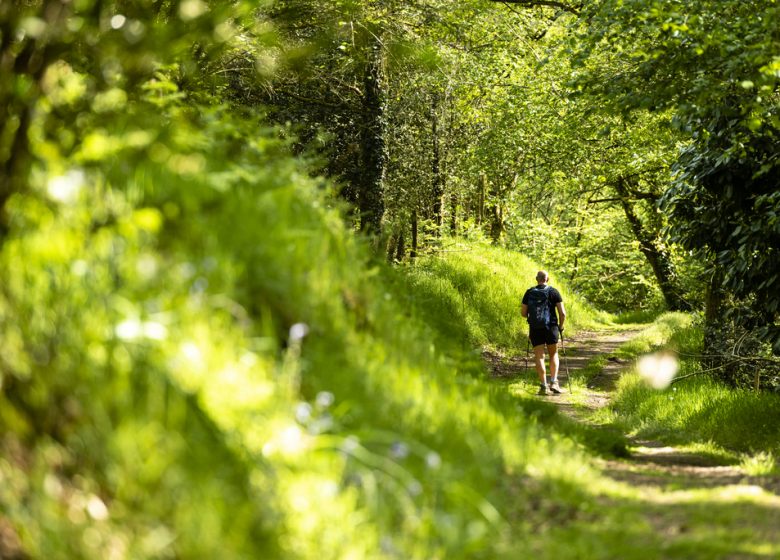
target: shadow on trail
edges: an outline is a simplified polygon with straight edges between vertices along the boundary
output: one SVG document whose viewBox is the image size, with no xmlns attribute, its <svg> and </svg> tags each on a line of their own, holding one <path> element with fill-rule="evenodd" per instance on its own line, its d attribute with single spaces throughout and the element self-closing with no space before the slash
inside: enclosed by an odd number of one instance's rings
<svg viewBox="0 0 780 560">
<path fill-rule="evenodd" d="M 524 409 L 540 416 L 550 427 L 579 441 L 602 458 L 594 460 L 604 477 L 591 491 L 600 511 L 582 511 L 543 530 L 560 539 L 578 539 L 574 546 L 584 558 L 607 558 L 604 554 L 615 546 L 603 547 L 604 542 L 625 543 L 626 559 L 757 559 L 780 558 L 780 476 L 750 477 L 735 465 L 723 465 L 723 458 L 700 452 L 691 452 L 659 442 L 626 436 L 609 424 L 596 425 L 585 420 L 590 411 L 607 405 L 618 380 L 629 364 L 614 355 L 618 348 L 638 331 L 625 331 L 618 333 L 578 333 L 577 337 L 565 341 L 569 370 L 573 377 L 587 380 L 586 386 L 575 384 L 575 395 L 566 394 L 554 397 L 534 397 L 535 375 L 532 358 L 526 363 L 524 355 L 507 358 L 489 352 L 483 355 L 491 370 L 491 377 L 514 392 Z M 546 547 L 539 557 L 555 558 L 555 549 L 546 538 Z M 621 454 L 614 441 L 630 442 L 631 447 Z M 568 542 L 564 550 L 571 550 L 573 543 Z M 566 531 L 575 525 L 576 531 Z"/>
</svg>

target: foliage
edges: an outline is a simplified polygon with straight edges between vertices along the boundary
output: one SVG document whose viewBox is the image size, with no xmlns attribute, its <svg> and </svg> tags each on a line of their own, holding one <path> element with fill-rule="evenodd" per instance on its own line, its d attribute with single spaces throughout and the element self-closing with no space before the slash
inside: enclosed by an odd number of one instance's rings
<svg viewBox="0 0 780 560">
<path fill-rule="evenodd" d="M 709 256 L 725 290 L 747 303 L 752 313 L 734 313 L 741 322 L 780 350 L 780 332 L 776 324 L 780 303 L 777 297 L 777 283 L 780 278 L 777 249 L 780 244 L 780 231 L 777 218 L 780 207 L 777 185 L 780 180 L 780 167 L 776 162 L 780 128 L 763 127 L 761 131 L 751 131 L 736 122 L 741 116 L 732 114 L 712 117 L 704 137 L 682 155 L 676 185 L 666 194 L 665 203 L 677 226 L 673 233 L 673 238 Z"/>
<path fill-rule="evenodd" d="M 631 166 L 665 168 L 677 136 L 641 118 L 613 151 L 625 122 L 588 114 L 560 93 L 568 68 L 561 59 L 538 65 L 563 38 L 562 20 L 548 9 L 496 12 L 494 3 L 327 1 L 230 2 L 45 1 L 0 4 L 0 207 L 0 556 L 29 558 L 408 558 L 627 557 L 623 522 L 657 551 L 664 548 L 635 513 L 642 501 L 633 498 L 602 519 L 600 503 L 615 487 L 592 470 L 587 451 L 621 452 L 620 438 L 575 428 L 546 407 L 486 380 L 478 347 L 496 347 L 511 354 L 522 350 L 519 299 L 539 267 L 527 256 L 484 244 L 485 237 L 528 243 L 524 228 L 556 227 L 556 244 L 539 248 L 566 300 L 570 329 L 601 327 L 612 319 L 577 294 L 626 309 L 633 293 L 644 307 L 658 299 L 646 268 L 630 250 L 625 223 L 615 212 L 594 211 L 594 198 L 610 196 Z M 379 195 L 371 223 L 409 233 L 414 215 L 428 245 L 425 257 L 391 269 L 344 222 L 348 209 L 332 193 L 367 188 Z M 612 303 L 595 287 L 624 258 L 628 290 Z M 642 225 L 660 227 L 653 205 L 630 199 Z M 476 241 L 462 242 L 442 235 L 444 217 Z M 660 172 L 649 171 L 637 186 L 655 188 Z M 318 177 L 320 171 L 339 179 L 339 185 Z"/>
<path fill-rule="evenodd" d="M 576 77 L 577 88 L 621 112 L 673 109 L 672 123 L 691 138 L 678 160 L 674 180 L 663 201 L 671 219 L 670 238 L 690 249 L 698 249 L 715 273 L 715 285 L 751 302 L 763 321 L 749 327 L 777 346 L 777 259 L 776 198 L 778 130 L 778 70 L 777 47 L 780 41 L 775 23 L 780 9 L 774 1 L 750 5 L 743 2 L 701 0 L 684 4 L 675 1 L 609 0 L 587 4 L 580 42 L 573 48 L 580 68 Z M 604 57 L 608 64 L 591 64 L 596 57 Z"/>
<path fill-rule="evenodd" d="M 659 309 L 663 306 L 662 296 L 653 278 L 652 271 L 636 248 L 636 243 L 619 211 L 615 209 L 605 209 L 596 215 L 583 210 L 579 223 L 572 227 L 566 227 L 562 224 L 551 227 L 541 219 L 527 221 L 523 226 L 510 234 L 510 243 L 538 261 L 556 267 L 576 292 L 597 308 L 615 313 L 628 310 Z"/>
<path fill-rule="evenodd" d="M 553 499 L 587 472 L 557 473 L 552 456 L 581 457 L 571 442 L 560 436 L 541 437 L 530 418 L 518 414 L 513 400 L 472 376 L 478 361 L 460 362 L 459 348 L 402 305 L 409 285 L 382 265 L 371 262 L 367 249 L 344 225 L 327 183 L 307 177 L 307 161 L 294 158 L 279 133 L 241 105 L 224 105 L 209 95 L 211 84 L 201 73 L 184 81 L 179 67 L 156 67 L 136 83 L 128 81 L 123 103 L 93 120 L 88 98 L 101 90 L 76 89 L 77 108 L 70 112 L 33 112 L 28 157 L 13 173 L 20 186 L 4 201 L 9 225 L 0 252 L 3 451 L 2 528 L 19 542 L 4 553 L 42 557 L 312 557 L 381 556 L 409 558 L 499 556 L 524 546 L 507 528 L 506 519 L 532 510 L 525 504 L 536 483 Z M 68 93 L 73 83 L 92 83 L 92 68 L 67 51 L 46 67 L 59 77 L 27 102 L 45 107 Z M 77 123 L 80 141 L 65 142 L 70 123 Z"/>
<path fill-rule="evenodd" d="M 541 445 L 529 420 L 515 414 L 512 401 L 461 375 L 442 342 L 438 350 L 418 317 L 407 318 L 385 268 L 370 266 L 365 249 L 342 224 L 315 181 L 304 178 L 281 144 L 264 134 L 236 149 L 235 138 L 247 138 L 258 126 L 224 111 L 173 106 L 164 123 L 178 139 L 195 124 L 202 141 L 189 157 L 201 156 L 209 173 L 183 174 L 150 160 L 118 189 L 96 170 L 78 176 L 71 199 L 60 200 L 46 189 L 52 179 L 41 173 L 39 189 L 11 200 L 14 228 L 3 247 L 3 420 L 12 428 L 6 446 L 21 446 L 27 458 L 3 461 L 3 477 L 18 483 L 6 487 L 2 500 L 26 552 L 36 557 L 104 557 L 112 550 L 132 555 L 331 557 L 376 555 L 471 557 L 474 549 L 500 551 L 512 545 L 505 537 L 503 515 L 514 507 L 496 490 L 505 476 L 520 477 L 538 457 L 542 473 L 550 445 L 564 453 L 575 453 L 565 441 Z"/>
</svg>

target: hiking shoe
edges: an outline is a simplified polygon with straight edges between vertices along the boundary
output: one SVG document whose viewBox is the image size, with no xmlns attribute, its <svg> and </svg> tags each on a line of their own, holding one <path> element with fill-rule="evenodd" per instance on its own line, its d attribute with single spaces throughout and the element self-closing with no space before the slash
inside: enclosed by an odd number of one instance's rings
<svg viewBox="0 0 780 560">
<path fill-rule="evenodd" d="M 558 382 L 554 381 L 550 386 L 550 391 L 554 394 L 559 394 L 563 393 L 562 389 L 560 387 Z"/>
<path fill-rule="evenodd" d="M 545 384 L 541 384 L 539 388 L 538 395 L 549 395 L 550 391 L 547 385 Z"/>
</svg>

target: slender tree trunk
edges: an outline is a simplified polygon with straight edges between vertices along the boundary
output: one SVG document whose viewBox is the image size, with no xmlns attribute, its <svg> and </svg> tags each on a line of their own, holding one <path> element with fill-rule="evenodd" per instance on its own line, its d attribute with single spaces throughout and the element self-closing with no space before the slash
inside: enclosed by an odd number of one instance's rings
<svg viewBox="0 0 780 560">
<path fill-rule="evenodd" d="M 405 254 L 405 236 L 403 230 L 398 234 L 399 235 L 396 247 L 395 260 L 400 263 L 404 258 Z"/>
<path fill-rule="evenodd" d="M 397 244 L 400 236 L 400 232 L 395 227 L 393 231 L 389 237 L 388 242 L 386 248 L 386 258 L 389 263 L 393 262 Z"/>
<path fill-rule="evenodd" d="M 668 308 L 672 310 L 689 311 L 692 307 L 680 296 L 680 291 L 674 282 L 675 275 L 674 266 L 669 256 L 663 249 L 659 248 L 650 233 L 645 229 L 630 200 L 630 195 L 622 177 L 615 185 L 616 190 L 620 198 L 620 202 L 633 233 L 639 244 L 639 248 L 651 266 Z"/>
<path fill-rule="evenodd" d="M 417 256 L 418 250 L 418 219 L 417 212 L 415 209 L 412 214 L 411 222 L 412 234 L 412 245 L 410 251 L 410 258 L 414 260 Z"/>
<path fill-rule="evenodd" d="M 403 221 L 401 225 L 394 228 L 387 245 L 386 257 L 388 262 L 391 263 L 395 261 L 400 262 L 405 255 L 405 239 Z"/>
<path fill-rule="evenodd" d="M 497 246 L 504 231 L 503 213 L 499 203 L 494 203 L 490 209 L 490 236 L 493 244 Z"/>
<path fill-rule="evenodd" d="M 452 192 L 450 195 L 450 221 L 449 226 L 450 234 L 454 237 L 457 233 L 457 216 L 458 198 L 456 193 Z"/>
<path fill-rule="evenodd" d="M 370 47 L 364 82 L 363 111 L 364 122 L 361 133 L 362 163 L 361 178 L 358 196 L 358 208 L 360 215 L 360 231 L 372 234 L 380 234 L 382 217 L 384 213 L 384 195 L 383 191 L 387 160 L 386 127 L 386 96 L 383 71 L 383 50 L 380 41 L 376 38 Z"/>
<path fill-rule="evenodd" d="M 431 107 L 432 143 L 433 148 L 432 159 L 432 174 L 433 182 L 432 197 L 433 217 L 437 227 L 436 230 L 437 235 L 440 234 L 440 230 L 442 225 L 442 209 L 443 187 L 443 179 L 441 169 L 441 155 L 439 133 L 438 102 L 438 97 L 435 93 L 432 98 Z"/>
<path fill-rule="evenodd" d="M 497 246 L 505 229 L 503 218 L 503 209 L 500 200 L 500 193 L 497 188 L 490 191 L 492 201 L 488 210 L 490 221 L 490 236 L 493 244 Z M 513 184 L 516 182 L 518 175 L 516 174 L 513 180 Z"/>
<path fill-rule="evenodd" d="M 570 282 L 574 281 L 578 274 L 579 262 L 579 249 L 583 234 L 585 220 L 584 216 L 577 219 L 577 232 L 575 237 L 574 250 L 574 257 L 572 271 L 569 278 Z"/>
<path fill-rule="evenodd" d="M 483 223 L 485 214 L 485 198 L 487 190 L 487 184 L 488 182 L 486 174 L 484 172 L 480 174 L 479 191 L 477 206 L 476 221 L 477 225 L 481 225 Z"/>
</svg>

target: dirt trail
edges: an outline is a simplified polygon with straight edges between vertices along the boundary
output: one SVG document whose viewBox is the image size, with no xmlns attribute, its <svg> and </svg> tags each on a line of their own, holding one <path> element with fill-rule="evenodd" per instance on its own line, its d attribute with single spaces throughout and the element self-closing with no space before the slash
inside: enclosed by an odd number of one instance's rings
<svg viewBox="0 0 780 560">
<path fill-rule="evenodd" d="M 733 485 L 743 485 L 758 486 L 780 497 L 780 480 L 776 477 L 749 477 L 738 467 L 719 464 L 717 460 L 705 454 L 687 451 L 656 441 L 642 439 L 627 435 L 631 448 L 631 456 L 629 461 L 605 460 L 602 465 L 604 474 L 614 479 L 636 486 L 651 486 L 683 489 L 710 488 Z M 567 394 L 549 400 L 556 403 L 563 413 L 579 421 L 588 421 L 584 419 L 590 411 L 608 405 L 612 394 L 622 373 L 632 365 L 630 361 L 622 360 L 613 354 L 618 347 L 635 336 L 639 330 L 626 330 L 612 333 L 580 333 L 569 342 L 566 350 L 569 370 L 575 375 L 577 371 L 587 366 L 589 361 L 601 355 L 606 357 L 606 363 L 599 373 L 590 379 L 587 386 L 575 397 L 577 406 Z M 565 359 L 562 368 L 565 372 Z"/>
<path fill-rule="evenodd" d="M 739 467 L 723 465 L 706 454 L 691 452 L 656 441 L 642 439 L 627 435 L 632 455 L 628 460 L 600 460 L 604 474 L 613 479 L 639 488 L 650 487 L 683 489 L 712 488 L 733 485 L 747 485 L 761 488 L 775 495 L 780 506 L 780 477 L 749 477 Z M 556 405 L 562 413 L 580 422 L 589 422 L 588 417 L 592 411 L 608 405 L 618 380 L 624 371 L 632 365 L 631 361 L 621 359 L 614 354 L 617 349 L 636 335 L 641 329 L 628 329 L 614 332 L 581 332 L 570 339 L 564 339 L 561 351 L 561 385 L 565 392 L 561 395 L 541 397 Z M 520 356 L 507 361 L 498 359 L 494 356 L 485 355 L 495 377 L 513 377 L 533 369 L 533 360 Z M 568 392 L 567 368 L 574 378 L 593 360 L 601 356 L 606 360 L 600 371 L 589 380 L 586 387 L 575 387 L 573 398 Z"/>
<path fill-rule="evenodd" d="M 709 455 L 634 437 L 628 434 L 630 457 L 623 459 L 595 459 L 608 483 L 593 489 L 600 508 L 598 517 L 607 527 L 615 527 L 618 537 L 634 544 L 640 552 L 631 558 L 678 559 L 757 559 L 780 558 L 780 476 L 750 477 L 738 466 L 721 464 Z M 580 422 L 593 424 L 593 411 L 609 404 L 618 379 L 633 364 L 614 355 L 618 347 L 636 335 L 639 330 L 627 330 L 622 332 L 598 333 L 581 333 L 564 343 L 566 355 L 561 364 L 563 394 L 539 398 L 555 404 L 562 413 Z M 524 356 L 509 358 L 487 352 L 483 355 L 491 368 L 493 377 L 522 384 L 530 395 L 535 388 L 532 359 L 527 365 Z M 568 391 L 566 364 L 575 380 L 582 379 L 589 362 L 602 356 L 603 368 L 589 379 L 587 388 L 576 382 L 573 396 Z M 584 529 L 599 534 L 599 528 L 587 522 Z"/>
</svg>

